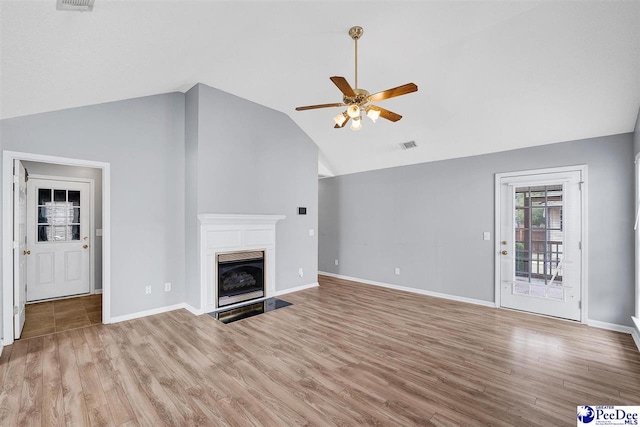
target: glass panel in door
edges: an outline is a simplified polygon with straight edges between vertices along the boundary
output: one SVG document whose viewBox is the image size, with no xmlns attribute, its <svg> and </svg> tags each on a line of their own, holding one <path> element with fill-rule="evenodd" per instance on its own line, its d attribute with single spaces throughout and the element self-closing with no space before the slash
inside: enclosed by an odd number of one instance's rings
<svg viewBox="0 0 640 427">
<path fill-rule="evenodd" d="M 564 300 L 564 290 L 559 286 L 563 283 L 562 266 L 564 234 L 563 229 L 563 185 L 548 185 L 515 187 L 514 196 L 514 215 L 515 255 L 514 259 L 515 267 L 515 281 L 513 288 L 513 294 L 558 300 Z"/>
<path fill-rule="evenodd" d="M 55 242 L 76 241 L 80 241 L 80 191 L 45 188 L 38 189 L 37 224 L 37 234 L 38 242 Z"/>
</svg>

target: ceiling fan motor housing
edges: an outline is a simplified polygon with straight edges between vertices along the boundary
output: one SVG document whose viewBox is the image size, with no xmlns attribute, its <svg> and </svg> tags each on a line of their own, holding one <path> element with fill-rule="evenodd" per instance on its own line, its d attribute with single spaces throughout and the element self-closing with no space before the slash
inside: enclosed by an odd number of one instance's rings
<svg viewBox="0 0 640 427">
<path fill-rule="evenodd" d="M 343 102 L 347 105 L 356 104 L 361 106 L 367 102 L 370 94 L 367 90 L 355 88 L 353 90 L 355 96 L 351 96 L 343 95 Z"/>
</svg>

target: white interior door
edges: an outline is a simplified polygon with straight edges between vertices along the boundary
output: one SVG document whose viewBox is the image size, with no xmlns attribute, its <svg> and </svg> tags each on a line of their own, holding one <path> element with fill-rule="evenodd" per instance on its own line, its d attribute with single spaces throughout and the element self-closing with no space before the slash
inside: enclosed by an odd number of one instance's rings
<svg viewBox="0 0 640 427">
<path fill-rule="evenodd" d="M 28 183 L 27 224 L 27 245 L 31 253 L 27 265 L 27 302 L 90 293 L 90 243 L 89 223 L 90 216 L 89 207 L 90 183 L 43 179 L 30 179 Z"/>
<path fill-rule="evenodd" d="M 500 295 L 500 306 L 574 320 L 581 320 L 581 264 L 582 260 L 581 247 L 582 215 L 581 207 L 581 171 L 564 172 L 506 177 L 500 178 Z"/>
<path fill-rule="evenodd" d="M 26 274 L 27 244 L 26 228 L 27 214 L 27 194 L 26 171 L 20 160 L 14 160 L 14 210 L 13 215 L 14 235 L 14 317 L 14 339 L 20 338 L 25 321 L 25 310 L 27 278 Z"/>
</svg>

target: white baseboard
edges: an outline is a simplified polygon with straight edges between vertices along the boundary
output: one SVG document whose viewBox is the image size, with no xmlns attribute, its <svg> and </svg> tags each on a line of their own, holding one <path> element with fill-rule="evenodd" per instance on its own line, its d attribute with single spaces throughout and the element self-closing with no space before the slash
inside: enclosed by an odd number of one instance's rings
<svg viewBox="0 0 640 427">
<path fill-rule="evenodd" d="M 633 320 L 635 326 L 632 330 L 631 334 L 638 349 L 640 352 L 640 318 L 639 318 L 632 316 L 632 320 Z"/>
<path fill-rule="evenodd" d="M 418 294 L 451 300 L 479 305 L 492 308 L 495 308 L 495 303 L 487 301 L 463 297 L 447 294 L 435 292 L 414 288 L 396 285 L 380 282 L 363 279 L 331 273 L 318 271 L 318 274 L 367 284 Z"/>
<path fill-rule="evenodd" d="M 111 316 L 110 323 L 116 323 L 120 322 L 149 316 L 163 313 L 175 310 L 184 308 L 190 311 L 186 306 L 187 304 L 183 303 L 153 309 L 142 311 L 120 316 L 112 317 Z"/>
<path fill-rule="evenodd" d="M 604 322 L 589 319 L 585 322 L 588 326 L 608 330 L 630 334 L 632 334 L 633 328 L 628 326 L 610 323 Z"/>
<path fill-rule="evenodd" d="M 93 294 L 101 294 L 103 293 L 102 289 L 94 289 Z"/>
<path fill-rule="evenodd" d="M 495 308 L 495 303 L 491 302 L 452 295 L 434 292 L 413 288 L 390 284 L 363 279 L 326 272 L 319 271 L 318 274 L 372 285 L 414 293 L 419 294 L 463 302 Z M 587 320 L 586 324 L 591 327 L 615 331 L 624 333 L 631 334 L 639 350 L 640 350 L 640 324 L 640 319 L 635 320 L 638 330 L 632 327 L 593 320 Z"/>
<path fill-rule="evenodd" d="M 197 309 L 191 305 L 187 303 L 182 303 L 183 307 L 191 313 L 197 316 L 201 315 L 205 313 L 203 310 L 199 309 Z"/>
<path fill-rule="evenodd" d="M 304 290 L 312 288 L 317 287 L 319 286 L 318 282 L 314 282 L 314 283 L 303 285 L 297 287 L 280 290 L 275 292 L 274 296 L 281 296 L 287 294 Z"/>
</svg>

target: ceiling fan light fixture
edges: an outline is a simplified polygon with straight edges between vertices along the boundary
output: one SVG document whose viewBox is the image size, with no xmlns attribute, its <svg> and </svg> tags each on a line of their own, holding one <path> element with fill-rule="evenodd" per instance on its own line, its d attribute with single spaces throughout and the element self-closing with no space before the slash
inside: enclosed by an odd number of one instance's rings
<svg viewBox="0 0 640 427">
<path fill-rule="evenodd" d="M 358 41 L 363 35 L 363 27 L 355 26 L 349 30 L 349 36 L 353 39 L 355 46 L 354 60 L 355 64 L 355 87 L 351 86 L 343 76 L 333 76 L 329 78 L 342 93 L 342 102 L 337 103 L 321 104 L 296 107 L 296 111 L 300 111 L 334 107 L 347 107 L 346 111 L 334 117 L 335 128 L 342 128 L 352 119 L 351 130 L 359 130 L 362 126 L 362 121 L 365 114 L 375 123 L 380 117 L 391 122 L 396 122 L 403 117 L 395 112 L 371 104 L 388 99 L 415 92 L 419 89 L 415 83 L 409 83 L 372 94 L 368 91 L 358 87 Z M 68 2 L 77 0 L 64 0 Z"/>
<path fill-rule="evenodd" d="M 347 108 L 347 113 L 349 117 L 354 118 L 358 117 L 360 114 L 360 109 L 359 105 L 358 105 L 354 103 L 354 104 L 349 105 L 348 110 Z"/>
<path fill-rule="evenodd" d="M 342 127 L 346 121 L 350 117 L 344 112 L 334 117 L 334 121 L 338 126 Z"/>
<path fill-rule="evenodd" d="M 372 107 L 368 107 L 366 110 L 367 117 L 370 119 L 375 123 L 380 116 L 381 113 L 380 110 L 376 109 Z"/>
</svg>

